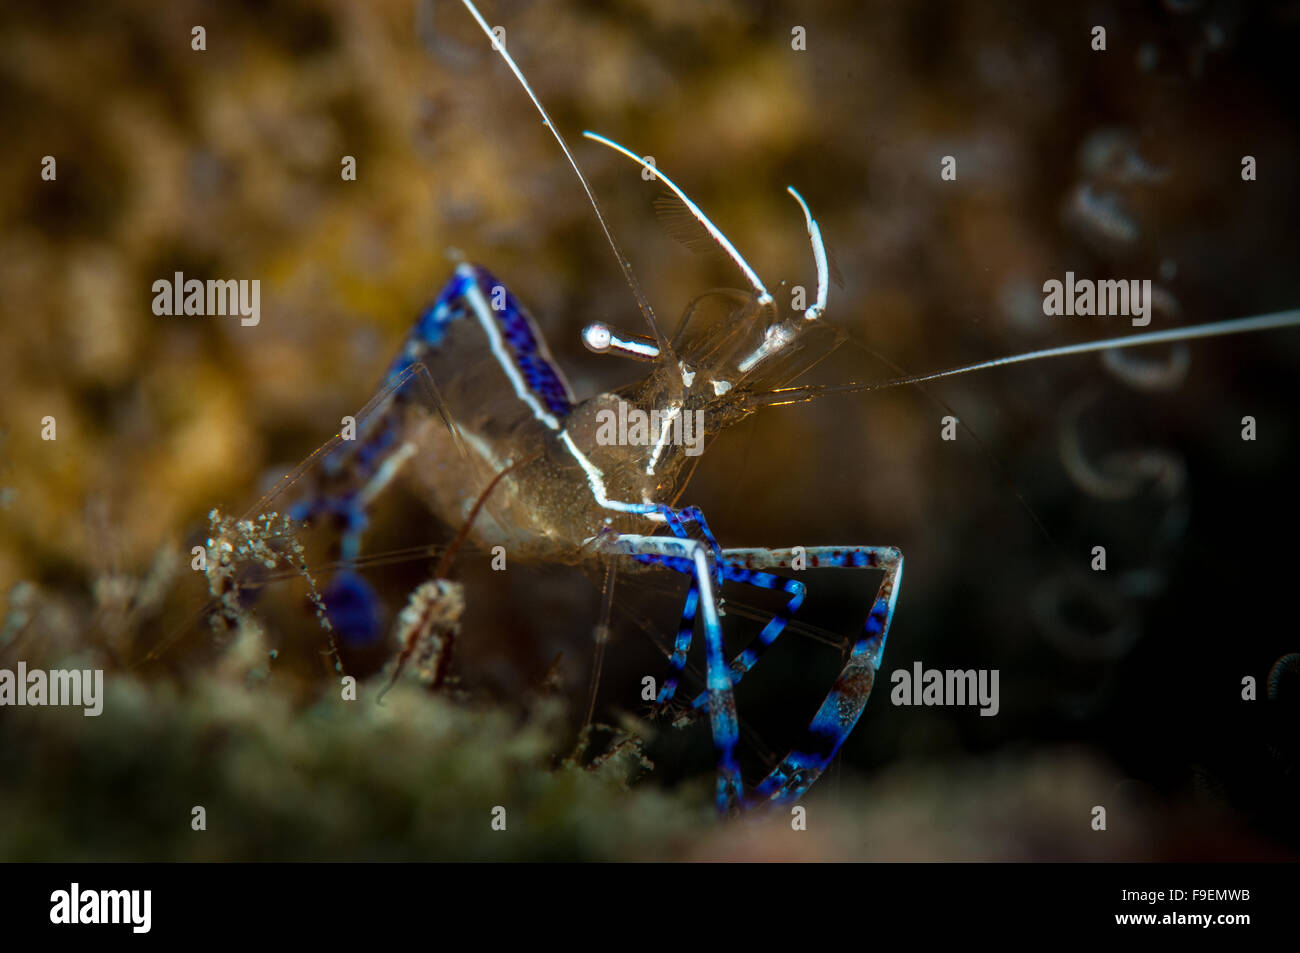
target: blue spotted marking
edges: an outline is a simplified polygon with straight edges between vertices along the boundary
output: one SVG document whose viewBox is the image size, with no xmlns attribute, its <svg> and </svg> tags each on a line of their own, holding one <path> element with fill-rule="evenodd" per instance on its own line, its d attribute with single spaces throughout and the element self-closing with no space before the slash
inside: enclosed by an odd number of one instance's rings
<svg viewBox="0 0 1300 953">
<path fill-rule="evenodd" d="M 532 321 L 516 298 L 485 268 L 474 266 L 473 272 L 486 297 L 492 300 L 494 289 L 501 288 L 504 307 L 499 310 L 493 308 L 493 313 L 528 390 L 540 398 L 547 410 L 559 418 L 567 417 L 573 407 L 568 387 L 547 358 L 535 332 Z"/>
<path fill-rule="evenodd" d="M 354 572 L 344 571 L 338 574 L 322 595 L 326 610 L 326 615 L 334 629 L 340 632 L 345 642 L 356 647 L 362 647 L 376 643 L 383 633 L 379 610 L 379 600 L 373 588 L 361 577 Z"/>
</svg>

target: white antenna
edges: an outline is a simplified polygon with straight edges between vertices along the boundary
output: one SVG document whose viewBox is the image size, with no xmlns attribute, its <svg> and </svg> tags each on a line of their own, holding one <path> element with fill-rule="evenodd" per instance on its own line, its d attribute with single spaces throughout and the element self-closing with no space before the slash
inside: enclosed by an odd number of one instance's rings
<svg viewBox="0 0 1300 953">
<path fill-rule="evenodd" d="M 773 300 L 759 277 L 728 239 L 708 218 L 703 212 L 668 176 L 646 160 L 623 146 L 597 133 L 584 131 L 584 137 L 613 149 L 636 162 L 665 184 L 678 198 L 740 269 L 757 294 L 759 305 L 765 307 L 772 304 Z"/>
<path fill-rule="evenodd" d="M 819 226 L 813 217 L 807 204 L 802 197 L 792 186 L 788 186 L 787 191 L 799 204 L 804 214 L 817 268 L 818 286 L 816 304 L 805 311 L 804 317 L 808 320 L 814 320 L 823 314 L 827 305 L 828 289 L 828 266 L 827 257 Z"/>
<path fill-rule="evenodd" d="M 563 138 L 519 67 L 506 49 L 503 41 L 499 40 L 471 0 L 462 0 L 463 4 L 478 24 L 491 43 L 493 49 L 500 54 L 537 109 L 543 120 L 543 124 L 551 131 L 586 192 L 599 223 L 616 257 L 641 311 L 658 344 L 661 354 L 672 356 L 671 346 L 659 328 L 652 309 L 632 271 L 630 262 L 623 254 L 606 222 L 591 188 Z"/>
<path fill-rule="evenodd" d="M 1054 347 L 984 361 L 926 374 L 913 375 L 877 382 L 853 382 L 836 385 L 804 385 L 774 390 L 747 398 L 750 407 L 775 406 L 810 401 L 829 394 L 879 391 L 893 387 L 923 383 L 991 368 L 1040 360 L 1117 349 L 1287 328 L 1300 327 L 1300 309 L 1243 318 L 1199 324 Z"/>
</svg>

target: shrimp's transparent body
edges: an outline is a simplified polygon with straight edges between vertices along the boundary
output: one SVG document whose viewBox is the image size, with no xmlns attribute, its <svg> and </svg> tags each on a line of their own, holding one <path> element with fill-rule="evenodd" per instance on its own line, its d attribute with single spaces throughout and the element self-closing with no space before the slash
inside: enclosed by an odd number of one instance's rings
<svg viewBox="0 0 1300 953">
<path fill-rule="evenodd" d="M 655 343 L 590 326 L 583 337 L 593 348 L 652 360 L 650 374 L 623 389 L 575 402 L 535 323 L 504 285 L 483 268 L 463 263 L 408 336 L 354 440 L 337 442 L 325 454 L 305 497 L 288 511 L 296 521 L 332 520 L 340 530 L 343 561 L 359 559 L 371 505 L 399 475 L 413 480 L 430 509 L 448 526 L 468 522 L 469 538 L 483 550 L 502 545 L 514 560 L 566 563 L 615 560 L 685 573 L 691 582 L 660 706 L 672 701 L 698 615 L 704 622 L 708 688 L 693 705 L 709 715 L 719 756 L 719 810 L 730 811 L 746 802 L 735 753 L 739 733 L 732 691 L 803 600 L 803 585 L 763 571 L 790 563 L 792 550 L 723 550 L 697 508 L 674 506 L 709 438 L 754 411 L 752 399 L 795 379 L 839 345 L 845 336 L 812 312 L 782 317 L 762 293 L 714 291 L 692 302 L 671 345 L 671 363 Z M 896 549 L 848 546 L 815 548 L 807 554 L 811 565 L 885 570 L 865 634 L 815 722 L 807 749 L 793 752 L 757 789 L 765 801 L 796 798 L 830 762 L 866 703 L 892 615 L 902 561 Z M 788 610 L 770 622 L 753 644 L 729 663 L 723 656 L 720 589 L 725 580 L 789 592 Z M 344 571 L 324 594 L 325 604 L 347 602 L 348 613 L 331 616 L 332 628 L 369 627 L 372 595 L 361 577 Z M 656 424 L 633 439 L 619 439 L 618 422 L 639 418 Z M 495 480 L 480 512 L 470 519 L 481 493 Z"/>
</svg>

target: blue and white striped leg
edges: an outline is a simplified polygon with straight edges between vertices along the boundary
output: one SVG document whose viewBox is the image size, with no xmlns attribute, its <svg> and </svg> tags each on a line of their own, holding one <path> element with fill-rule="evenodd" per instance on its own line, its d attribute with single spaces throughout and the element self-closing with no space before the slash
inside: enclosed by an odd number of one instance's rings
<svg viewBox="0 0 1300 953">
<path fill-rule="evenodd" d="M 797 799 L 815 782 L 836 755 L 861 715 L 869 697 L 881 661 L 901 582 L 903 555 L 894 547 L 817 547 L 806 549 L 807 566 L 814 568 L 879 569 L 885 572 L 863 632 L 853 647 L 845 665 L 799 743 L 756 788 L 756 799 L 776 804 L 788 803 Z M 766 568 L 789 564 L 790 550 L 747 550 L 750 565 Z"/>
<path fill-rule="evenodd" d="M 806 594 L 806 586 L 797 580 L 753 569 L 755 554 L 762 553 L 765 558 L 780 558 L 783 553 L 787 554 L 786 561 L 775 564 L 788 565 L 788 551 L 769 550 L 733 549 L 723 551 L 723 574 L 725 579 L 768 590 L 781 590 L 790 596 L 783 610 L 776 612 L 757 636 L 731 661 L 729 669 L 733 686 L 738 685 L 743 677 L 783 632 L 786 626 L 801 606 Z M 708 709 L 708 692 L 701 692 L 691 703 L 692 712 L 702 714 Z"/>
<path fill-rule="evenodd" d="M 690 539 L 628 534 L 602 541 L 602 546 L 607 552 L 630 556 L 646 563 L 680 566 L 683 559 L 693 566 L 694 582 L 703 616 L 706 642 L 706 679 L 709 695 L 709 714 L 717 761 L 717 802 L 719 811 L 725 815 L 743 806 L 743 786 L 736 756 L 739 730 L 730 678 L 726 663 L 714 581 L 716 570 L 713 553 L 706 543 Z"/>
<path fill-rule="evenodd" d="M 376 498 L 388 487 L 417 449 L 407 441 L 398 444 L 405 407 L 417 400 L 432 412 L 440 411 L 439 401 L 427 367 L 418 363 L 390 375 L 377 396 L 356 414 L 358 439 L 345 441 L 338 435 L 309 459 L 323 458 L 317 484 L 311 487 L 310 495 L 287 509 L 290 518 L 304 522 L 328 520 L 339 528 L 339 559 L 348 564 L 360 555 L 362 539 L 369 522 L 369 509 Z M 345 569 L 336 574 L 321 596 L 331 625 L 349 645 L 369 645 L 381 635 L 377 596 L 371 586 L 355 571 Z M 293 475 L 287 482 L 296 482 L 300 475 Z"/>
<path fill-rule="evenodd" d="M 699 528 L 703 538 L 713 552 L 715 565 L 715 584 L 720 590 L 722 583 L 722 563 L 723 551 L 709 527 L 700 508 L 693 505 L 677 510 L 664 504 L 659 504 L 654 511 L 663 519 L 677 538 L 690 538 L 685 526 L 686 522 L 694 522 Z"/>
<path fill-rule="evenodd" d="M 674 696 L 691 646 L 699 599 L 699 588 L 692 582 L 687 597 L 669 664 L 669 673 L 656 701 L 660 708 L 668 704 Z M 721 559 L 722 551 L 699 508 L 693 505 L 678 511 L 662 503 L 655 510 L 678 539 L 690 538 L 684 524 L 693 521 L 700 529 L 701 533 L 714 555 L 714 572 L 715 592 L 720 594 L 723 577 Z M 674 569 L 692 576 L 694 569 L 691 561 L 683 559 Z M 644 557 L 640 561 L 661 564 L 657 558 Z"/>
<path fill-rule="evenodd" d="M 867 703 L 895 609 L 903 562 L 902 554 L 894 547 L 846 547 L 826 546 L 807 548 L 802 554 L 809 568 L 873 569 L 886 571 L 862 635 L 855 644 L 844 667 L 800 743 L 757 788 L 758 799 L 782 804 L 797 799 L 825 770 L 847 738 Z M 732 549 L 723 551 L 721 573 L 725 579 L 767 589 L 783 589 L 791 596 L 783 612 L 776 613 L 756 638 L 731 661 L 726 677 L 734 687 L 777 639 L 804 600 L 806 587 L 799 581 L 761 571 L 768 568 L 788 568 L 796 557 L 793 549 Z M 633 554 L 638 561 L 698 576 L 694 560 L 674 551 L 639 552 Z M 692 601 L 698 582 L 688 592 L 688 603 L 671 662 L 674 673 L 672 686 L 685 663 L 695 611 Z M 719 694 L 710 674 L 708 689 L 693 700 L 692 710 L 712 713 L 712 699 Z M 660 704 L 667 700 L 661 691 Z"/>
<path fill-rule="evenodd" d="M 538 345 L 530 318 L 507 291 L 501 312 L 492 311 L 484 301 L 501 284 L 485 270 L 462 263 L 411 327 L 397 356 L 388 367 L 378 395 L 357 416 L 357 439 L 344 442 L 338 437 L 311 458 L 323 457 L 319 484 L 310 496 L 289 509 L 290 517 L 303 521 L 330 520 L 340 532 L 339 557 L 346 565 L 359 557 L 372 503 L 388 487 L 417 449 L 402 439 L 409 409 L 416 406 L 444 421 L 456 433 L 426 362 L 435 356 L 452 329 L 477 319 L 491 325 L 509 340 L 520 360 L 528 362 L 529 381 L 543 387 L 558 413 L 567 409 L 567 386 L 552 373 L 544 348 Z M 368 582 L 352 569 L 339 572 L 323 594 L 327 617 L 348 643 L 365 645 L 381 636 L 378 596 Z"/>
<path fill-rule="evenodd" d="M 512 294 L 488 270 L 463 262 L 411 327 L 397 356 L 389 366 L 379 395 L 357 414 L 357 440 L 343 441 L 338 437 L 311 458 L 310 464 L 320 466 L 310 496 L 288 512 L 299 520 L 325 519 L 340 532 L 340 557 L 346 562 L 358 558 L 372 503 L 388 486 L 415 451 L 405 440 L 412 409 L 441 419 L 458 444 L 461 438 L 433 379 L 439 368 L 460 369 L 449 354 L 491 353 L 520 400 L 529 407 L 536 418 L 553 430 L 559 430 L 573 403 L 571 391 L 553 361 L 536 324 Z M 355 571 L 340 572 L 324 595 L 327 617 L 350 641 L 368 641 L 379 636 L 380 611 L 373 589 Z"/>
<path fill-rule="evenodd" d="M 670 703 L 674 696 L 691 646 L 699 599 L 699 589 L 693 580 L 688 591 L 672 654 L 669 660 L 669 673 L 655 703 L 661 709 Z M 693 568 L 685 571 L 693 574 Z M 707 698 L 708 692 L 701 693 Z"/>
<path fill-rule="evenodd" d="M 800 581 L 750 569 L 742 556 L 727 557 L 724 552 L 748 553 L 748 550 L 724 551 L 721 574 L 725 580 L 743 583 L 759 588 L 785 591 L 790 597 L 784 609 L 774 614 L 762 631 L 730 664 L 732 684 L 736 684 L 780 634 L 804 600 L 806 588 Z M 685 666 L 693 632 L 698 592 L 692 583 L 670 662 L 670 674 L 656 702 L 661 708 L 671 701 L 678 686 L 681 672 Z M 661 566 L 690 575 L 694 571 L 689 561 L 647 557 L 638 557 L 640 561 Z M 692 703 L 692 710 L 701 714 L 707 711 L 708 694 L 705 690 Z"/>
</svg>

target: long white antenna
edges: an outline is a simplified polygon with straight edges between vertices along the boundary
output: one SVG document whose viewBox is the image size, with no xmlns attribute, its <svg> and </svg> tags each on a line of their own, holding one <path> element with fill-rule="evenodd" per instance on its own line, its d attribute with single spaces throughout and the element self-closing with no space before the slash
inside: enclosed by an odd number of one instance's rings
<svg viewBox="0 0 1300 953">
<path fill-rule="evenodd" d="M 908 376 L 880 382 L 853 382 L 837 385 L 808 385 L 785 388 L 754 395 L 746 400 L 750 407 L 773 406 L 810 401 L 829 394 L 877 391 L 903 385 L 919 384 L 990 368 L 1051 358 L 1109 350 L 1276 329 L 1300 327 L 1300 309 L 1240 319 L 1221 321 L 1061 346 L 999 358 L 926 374 Z"/>
<path fill-rule="evenodd" d="M 809 320 L 814 320 L 823 314 L 827 305 L 828 287 L 828 266 L 827 257 L 819 226 L 813 217 L 807 204 L 802 197 L 792 186 L 788 186 L 787 191 L 799 204 L 804 214 L 817 268 L 818 288 L 816 304 L 805 311 L 804 317 Z"/>
<path fill-rule="evenodd" d="M 641 312 L 659 345 L 660 353 L 670 358 L 673 352 L 669 343 L 658 326 L 652 309 L 632 271 L 630 261 L 625 257 L 607 224 L 592 190 L 565 141 L 519 67 L 506 49 L 504 42 L 499 40 L 471 0 L 461 1 L 482 30 L 494 49 L 500 54 L 527 94 L 543 119 L 543 123 L 552 133 L 585 190 L 599 223 L 632 291 Z"/>
<path fill-rule="evenodd" d="M 740 269 L 757 294 L 759 306 L 771 305 L 773 300 L 759 277 L 726 237 L 691 199 L 663 172 L 640 156 L 618 143 L 599 134 L 584 130 L 583 136 L 608 147 L 633 160 L 650 172 L 670 189 L 707 231 L 712 239 L 718 244 Z"/>
</svg>

